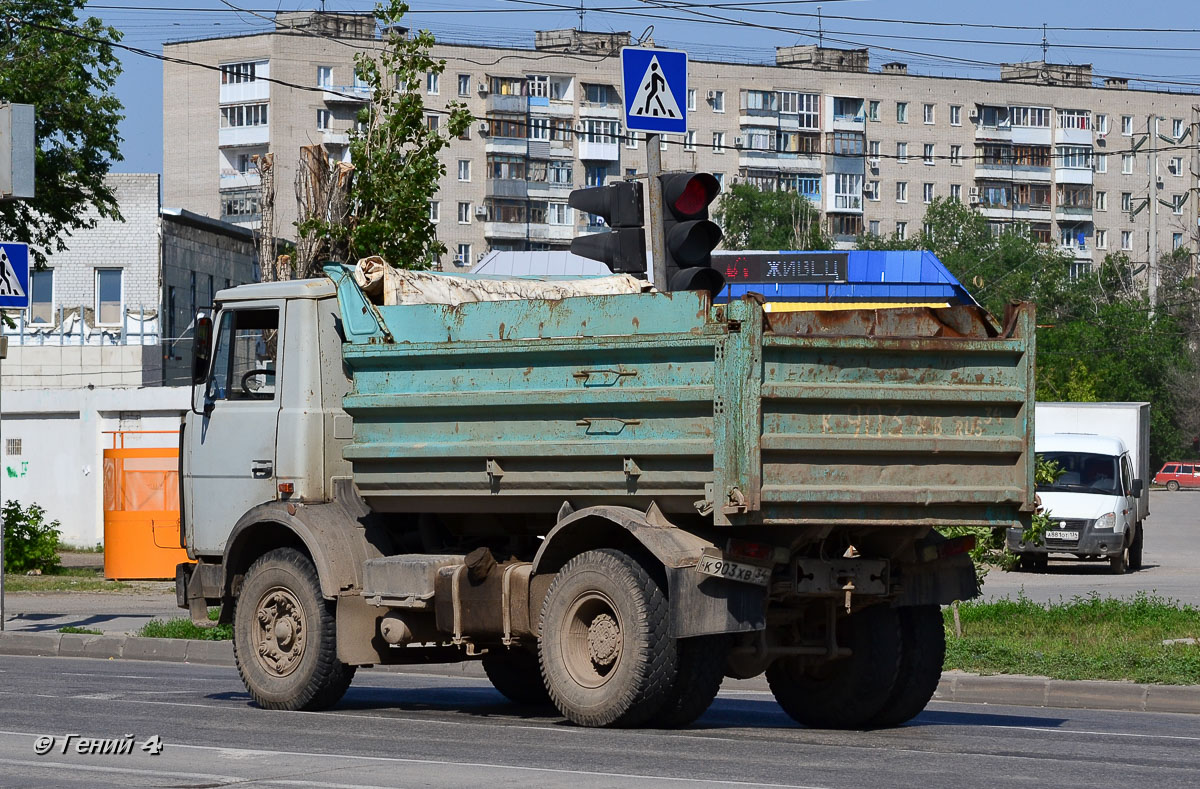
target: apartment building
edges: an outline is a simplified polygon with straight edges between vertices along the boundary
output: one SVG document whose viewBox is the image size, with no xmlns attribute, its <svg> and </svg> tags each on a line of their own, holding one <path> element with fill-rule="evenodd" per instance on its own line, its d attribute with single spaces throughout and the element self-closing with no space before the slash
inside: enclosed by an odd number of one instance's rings
<svg viewBox="0 0 1200 789">
<path fill-rule="evenodd" d="M 910 75 L 904 63 L 888 63 L 872 72 L 867 51 L 800 46 L 778 48 L 773 66 L 691 60 L 686 105 L 689 131 L 663 137 L 663 168 L 711 171 L 722 182 L 798 191 L 813 200 L 840 246 L 865 233 L 911 235 L 918 232 L 928 203 L 945 195 L 974 205 L 996 225 L 1024 222 L 1040 240 L 1070 249 L 1082 269 L 1114 250 L 1144 261 L 1152 243 L 1162 252 L 1197 244 L 1198 95 L 1130 89 L 1124 80 L 1094 78 L 1090 67 L 1037 63 L 1006 65 L 995 80 Z M 429 211 L 449 252 L 444 268 L 467 267 L 492 250 L 564 249 L 575 235 L 604 229 L 601 223 L 566 206 L 569 191 L 645 172 L 645 137 L 623 129 L 619 49 L 631 42 L 628 33 L 537 31 L 532 50 L 439 42 L 432 53 L 447 62 L 443 75 L 427 74 L 422 87 L 431 127 L 443 122 L 448 102 L 464 102 L 477 120 L 442 153 L 447 173 Z M 322 142 L 333 159 L 345 159 L 357 112 L 370 97 L 354 74 L 353 55 L 381 45 L 370 14 L 278 13 L 274 32 L 167 44 L 166 55 L 214 66 L 218 71 L 164 63 L 164 167 L 166 202 L 251 227 L 260 212 L 255 157 L 271 150 L 276 156 L 276 234 L 290 236 L 297 212 L 291 190 L 300 146 Z M 1158 203 L 1150 204 L 1150 157 L 1156 157 Z M 1149 239 L 1150 211 L 1157 210 L 1157 239 Z M 1157 118 L 1157 135 L 1146 136 L 1152 116 Z"/>
</svg>

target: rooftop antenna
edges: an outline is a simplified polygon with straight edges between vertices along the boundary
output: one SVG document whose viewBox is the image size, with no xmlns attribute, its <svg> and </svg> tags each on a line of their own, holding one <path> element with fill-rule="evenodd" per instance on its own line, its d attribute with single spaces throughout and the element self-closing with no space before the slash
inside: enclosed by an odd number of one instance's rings
<svg viewBox="0 0 1200 789">
<path fill-rule="evenodd" d="M 1047 62 L 1048 43 L 1046 35 L 1046 30 L 1047 28 L 1046 23 L 1043 23 L 1043 37 L 1042 41 L 1043 63 Z"/>
<path fill-rule="evenodd" d="M 818 33 L 819 47 L 823 47 L 823 30 L 821 8 L 822 7 L 818 6 Z"/>
<path fill-rule="evenodd" d="M 584 30 L 584 19 L 586 11 L 584 4 L 584 0 L 580 0 L 580 5 L 578 13 L 579 19 L 580 21 L 578 30 L 583 33 Z"/>
</svg>

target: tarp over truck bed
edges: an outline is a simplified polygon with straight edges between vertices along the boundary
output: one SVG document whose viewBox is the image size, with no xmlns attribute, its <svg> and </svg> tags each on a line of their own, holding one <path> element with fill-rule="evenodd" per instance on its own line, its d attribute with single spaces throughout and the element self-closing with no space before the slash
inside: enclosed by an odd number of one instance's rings
<svg viewBox="0 0 1200 789">
<path fill-rule="evenodd" d="M 377 511 L 554 513 L 565 499 L 576 507 L 618 501 L 643 510 L 654 500 L 665 512 L 710 517 L 717 524 L 749 523 L 863 527 L 976 525 L 1021 526 L 1032 512 L 1033 312 L 1027 305 L 1011 309 L 1000 332 L 978 307 L 766 314 L 753 298 L 713 307 L 707 294 L 691 292 L 603 295 L 458 304 L 370 305 L 347 271 L 331 266 L 347 336 L 342 355 L 354 374 L 354 388 L 343 404 L 354 419 L 354 441 L 346 450 L 357 487 Z"/>
</svg>

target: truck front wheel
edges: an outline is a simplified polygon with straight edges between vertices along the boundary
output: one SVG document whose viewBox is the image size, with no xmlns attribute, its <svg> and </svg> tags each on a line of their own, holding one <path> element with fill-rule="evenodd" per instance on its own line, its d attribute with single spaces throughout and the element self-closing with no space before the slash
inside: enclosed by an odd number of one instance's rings
<svg viewBox="0 0 1200 789">
<path fill-rule="evenodd" d="M 670 636 L 668 600 L 661 586 L 635 558 L 614 549 L 591 550 L 572 558 L 555 576 L 542 607 L 540 653 L 542 673 L 550 697 L 562 714 L 576 724 L 587 726 L 634 726 L 644 722 L 664 705 L 675 678 L 677 653 L 675 640 Z"/>
<path fill-rule="evenodd" d="M 283 710 L 314 710 L 327 708 L 337 703 L 350 685 L 356 669 L 338 660 L 336 654 L 336 632 L 333 608 L 321 595 L 317 574 L 311 559 L 295 549 L 283 548 L 268 552 L 255 561 L 248 571 L 235 605 L 233 648 L 239 673 L 252 698 L 261 708 Z"/>
</svg>

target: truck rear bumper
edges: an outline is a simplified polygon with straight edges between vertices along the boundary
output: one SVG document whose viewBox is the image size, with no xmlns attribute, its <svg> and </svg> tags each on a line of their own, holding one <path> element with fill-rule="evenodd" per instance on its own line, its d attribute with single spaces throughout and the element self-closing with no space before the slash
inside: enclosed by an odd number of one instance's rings
<svg viewBox="0 0 1200 789">
<path fill-rule="evenodd" d="M 1124 548 L 1126 534 L 1114 530 L 1094 531 L 1089 527 L 1080 533 L 1079 540 L 1073 543 L 1066 541 L 1054 541 L 1049 544 L 1037 545 L 1028 544 L 1021 541 L 1022 530 L 1017 528 L 1008 529 L 1006 539 L 1008 549 L 1014 553 L 1037 554 L 1068 554 L 1080 557 L 1109 557 L 1119 555 Z"/>
</svg>

